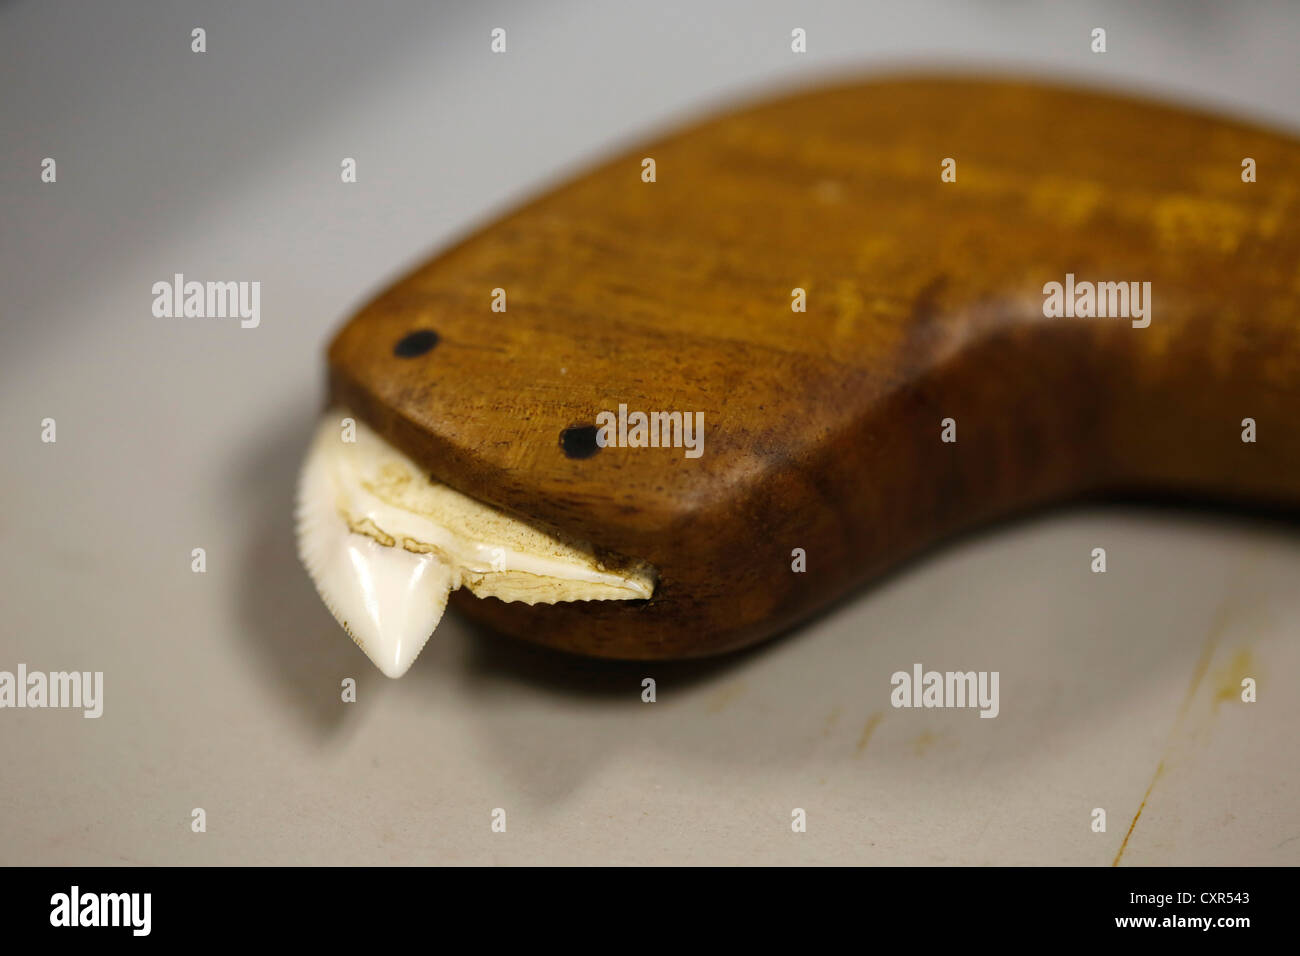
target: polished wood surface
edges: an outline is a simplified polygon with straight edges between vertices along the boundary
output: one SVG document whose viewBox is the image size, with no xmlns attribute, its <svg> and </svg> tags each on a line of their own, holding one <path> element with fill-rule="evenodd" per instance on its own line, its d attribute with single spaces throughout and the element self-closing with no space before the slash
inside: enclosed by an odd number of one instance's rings
<svg viewBox="0 0 1300 956">
<path fill-rule="evenodd" d="M 526 519 L 655 564 L 661 578 L 652 600 L 527 607 L 458 594 L 458 607 L 509 633 L 566 650 L 611 657 L 655 659 L 712 655 L 785 631 L 853 587 L 944 537 L 1026 508 L 1085 495 L 1137 491 L 1273 504 L 1300 504 L 1300 142 L 1260 128 L 1160 105 L 1020 82 L 915 77 L 835 87 L 742 109 L 638 149 L 535 201 L 434 259 L 372 301 L 338 334 L 329 351 L 331 394 L 448 484 Z M 607 448 L 573 458 L 560 436 L 623 404 L 631 410 L 704 412 L 705 452 L 692 460 L 679 448 Z M 1045 318 L 1043 286 L 1073 273 L 1078 280 L 1151 282 L 1150 327 L 1110 318 Z M 398 348 L 413 331 L 437 332 L 427 349 Z M 1242 182 L 1242 158 L 1257 161 L 1258 183 Z M 807 312 L 791 312 L 793 288 L 807 290 Z M 941 160 L 956 159 L 956 182 L 941 182 Z M 942 419 L 955 419 L 957 442 L 941 442 Z M 792 549 L 806 550 L 807 572 L 792 572 Z M 507 312 L 490 310 L 494 288 L 506 290 Z M 1257 442 L 1240 440 L 1245 417 L 1256 420 Z M 642 182 L 642 158 L 655 159 L 656 182 Z"/>
</svg>

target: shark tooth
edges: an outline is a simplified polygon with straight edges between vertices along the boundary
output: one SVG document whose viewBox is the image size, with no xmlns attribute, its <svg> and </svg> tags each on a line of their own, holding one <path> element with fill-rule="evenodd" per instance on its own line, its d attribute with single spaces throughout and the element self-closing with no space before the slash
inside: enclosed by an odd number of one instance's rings
<svg viewBox="0 0 1300 956">
<path fill-rule="evenodd" d="M 649 598 L 654 591 L 654 570 L 643 563 L 608 570 L 588 544 L 542 530 L 429 478 L 420 467 L 343 408 L 323 415 L 305 460 L 298 483 L 297 540 L 299 555 L 326 606 L 352 639 L 388 677 L 400 677 L 408 670 L 443 616 L 450 592 L 463 586 L 479 596 L 531 604 L 587 600 L 628 600 Z"/>
</svg>

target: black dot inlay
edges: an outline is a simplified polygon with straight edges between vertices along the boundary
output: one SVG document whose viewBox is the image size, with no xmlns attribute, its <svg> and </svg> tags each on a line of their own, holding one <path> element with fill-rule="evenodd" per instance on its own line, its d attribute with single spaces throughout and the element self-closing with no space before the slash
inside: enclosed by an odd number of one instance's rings
<svg viewBox="0 0 1300 956">
<path fill-rule="evenodd" d="M 401 339 L 394 347 L 394 354 L 399 357 L 406 358 L 418 357 L 430 351 L 438 344 L 439 336 L 435 331 L 428 329 L 422 329 L 410 333 Z"/>
<path fill-rule="evenodd" d="M 571 426 L 562 431 L 560 438 L 560 445 L 567 457 L 575 459 L 585 459 L 594 456 L 600 448 L 597 442 L 598 429 L 594 425 Z"/>
</svg>

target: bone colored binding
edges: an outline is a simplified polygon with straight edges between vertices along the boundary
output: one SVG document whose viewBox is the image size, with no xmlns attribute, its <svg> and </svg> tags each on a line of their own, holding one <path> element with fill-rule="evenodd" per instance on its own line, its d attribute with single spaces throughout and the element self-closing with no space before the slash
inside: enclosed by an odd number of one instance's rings
<svg viewBox="0 0 1300 956">
<path fill-rule="evenodd" d="M 391 678 L 405 674 L 441 619 L 450 592 L 462 586 L 479 596 L 532 604 L 564 601 L 647 599 L 653 592 L 653 569 L 639 564 L 615 572 L 606 568 L 588 546 L 543 532 L 429 479 L 420 468 L 343 409 L 332 409 L 322 417 L 301 474 L 298 497 L 298 551 L 327 607 L 363 651 Z"/>
</svg>

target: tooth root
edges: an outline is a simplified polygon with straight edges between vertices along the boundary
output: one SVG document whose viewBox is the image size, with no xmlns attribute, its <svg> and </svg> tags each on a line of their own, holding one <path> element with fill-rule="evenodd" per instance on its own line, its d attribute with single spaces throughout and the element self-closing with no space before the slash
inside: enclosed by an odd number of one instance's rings
<svg viewBox="0 0 1300 956">
<path fill-rule="evenodd" d="M 352 532 L 334 506 L 336 496 L 329 473 L 316 456 L 309 456 L 300 480 L 298 520 L 298 551 L 325 605 L 363 651 L 388 677 L 400 677 L 408 670 L 443 616 L 452 584 L 452 569 L 432 554 L 416 554 L 397 547 L 385 547 L 370 537 Z"/>
</svg>

